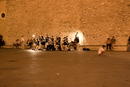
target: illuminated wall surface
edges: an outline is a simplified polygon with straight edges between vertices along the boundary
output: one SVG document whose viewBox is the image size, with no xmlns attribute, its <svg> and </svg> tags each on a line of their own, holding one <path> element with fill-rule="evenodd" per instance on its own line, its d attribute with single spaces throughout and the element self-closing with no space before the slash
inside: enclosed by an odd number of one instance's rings
<svg viewBox="0 0 130 87">
<path fill-rule="evenodd" d="M 40 35 L 46 36 L 47 33 L 50 36 L 61 36 L 62 38 L 65 36 L 69 36 L 69 41 L 73 40 L 76 33 L 77 32 L 79 32 L 80 44 L 89 45 L 98 45 L 105 44 L 106 39 L 109 37 L 115 36 L 117 40 L 117 45 L 125 45 L 127 44 L 127 40 L 130 35 L 130 0 L 0 0 L 0 34 L 3 35 L 4 39 L 8 45 L 12 44 L 17 38 L 21 38 L 22 35 L 24 35 L 26 40 L 32 38 L 32 35 L 36 35 L 37 38 Z"/>
</svg>

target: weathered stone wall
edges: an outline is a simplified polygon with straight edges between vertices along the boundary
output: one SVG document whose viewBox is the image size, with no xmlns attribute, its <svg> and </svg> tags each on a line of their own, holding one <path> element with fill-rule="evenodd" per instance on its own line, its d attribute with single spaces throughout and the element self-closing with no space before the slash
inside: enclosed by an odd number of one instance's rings
<svg viewBox="0 0 130 87">
<path fill-rule="evenodd" d="M 6 36 L 6 34 L 7 24 L 6 26 L 7 22 L 6 16 L 5 17 L 2 17 L 2 13 L 4 13 L 6 15 L 7 11 L 7 4 L 5 0 L 0 0 L 0 35 Z"/>
<path fill-rule="evenodd" d="M 105 44 L 106 39 L 109 37 L 115 36 L 117 40 L 117 45 L 125 45 L 127 44 L 127 40 L 130 35 L 130 0 L 0 0 L 0 4 L 4 4 L 4 9 L 3 11 L 7 14 L 5 19 L 0 19 L 0 34 L 2 34 L 7 44 L 12 44 L 17 38 L 21 38 L 22 35 L 24 35 L 26 40 L 32 38 L 32 35 L 36 35 L 37 38 L 40 35 L 46 36 L 47 33 L 50 36 L 62 36 L 60 37 L 69 36 L 69 37 L 70 42 L 74 37 L 76 32 L 79 32 L 80 41 L 82 41 L 79 43 L 86 45 L 100 45 Z M 3 8 L 1 5 L 0 9 Z"/>
</svg>

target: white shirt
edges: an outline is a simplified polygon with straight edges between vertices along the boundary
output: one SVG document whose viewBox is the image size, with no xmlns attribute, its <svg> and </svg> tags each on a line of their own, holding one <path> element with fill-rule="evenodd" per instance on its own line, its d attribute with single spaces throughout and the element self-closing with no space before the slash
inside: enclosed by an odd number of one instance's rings
<svg viewBox="0 0 130 87">
<path fill-rule="evenodd" d="M 100 54 L 104 51 L 103 47 L 102 47 L 98 50 L 98 54 Z"/>
<path fill-rule="evenodd" d="M 22 42 L 24 42 L 24 38 L 22 36 L 21 41 Z"/>
</svg>

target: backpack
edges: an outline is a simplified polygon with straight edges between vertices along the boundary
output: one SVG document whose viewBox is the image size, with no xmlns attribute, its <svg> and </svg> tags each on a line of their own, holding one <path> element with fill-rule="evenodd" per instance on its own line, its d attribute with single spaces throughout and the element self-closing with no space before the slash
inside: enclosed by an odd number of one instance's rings
<svg viewBox="0 0 130 87">
<path fill-rule="evenodd" d="M 83 48 L 83 51 L 90 51 L 90 49 L 88 48 Z"/>
</svg>

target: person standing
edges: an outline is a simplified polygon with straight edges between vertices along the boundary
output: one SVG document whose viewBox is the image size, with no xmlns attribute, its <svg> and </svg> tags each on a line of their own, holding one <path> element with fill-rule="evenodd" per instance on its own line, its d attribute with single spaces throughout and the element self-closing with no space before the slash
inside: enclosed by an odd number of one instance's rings
<svg viewBox="0 0 130 87">
<path fill-rule="evenodd" d="M 74 41 L 75 45 L 74 47 L 76 48 L 77 51 L 79 48 L 79 37 L 76 35 L 78 35 L 78 31 L 75 36 L 75 37 Z"/>
<path fill-rule="evenodd" d="M 22 36 L 21 41 L 21 49 L 24 49 L 24 36 Z"/>
<path fill-rule="evenodd" d="M 130 51 L 130 37 L 129 35 L 127 47 L 127 51 Z"/>
<path fill-rule="evenodd" d="M 107 49 L 106 50 L 108 50 L 108 49 L 111 50 L 111 41 L 109 37 L 106 42 Z"/>
<path fill-rule="evenodd" d="M 114 36 L 112 36 L 111 43 L 112 49 L 114 49 L 114 46 L 116 42 L 116 38 L 115 40 Z"/>
</svg>

